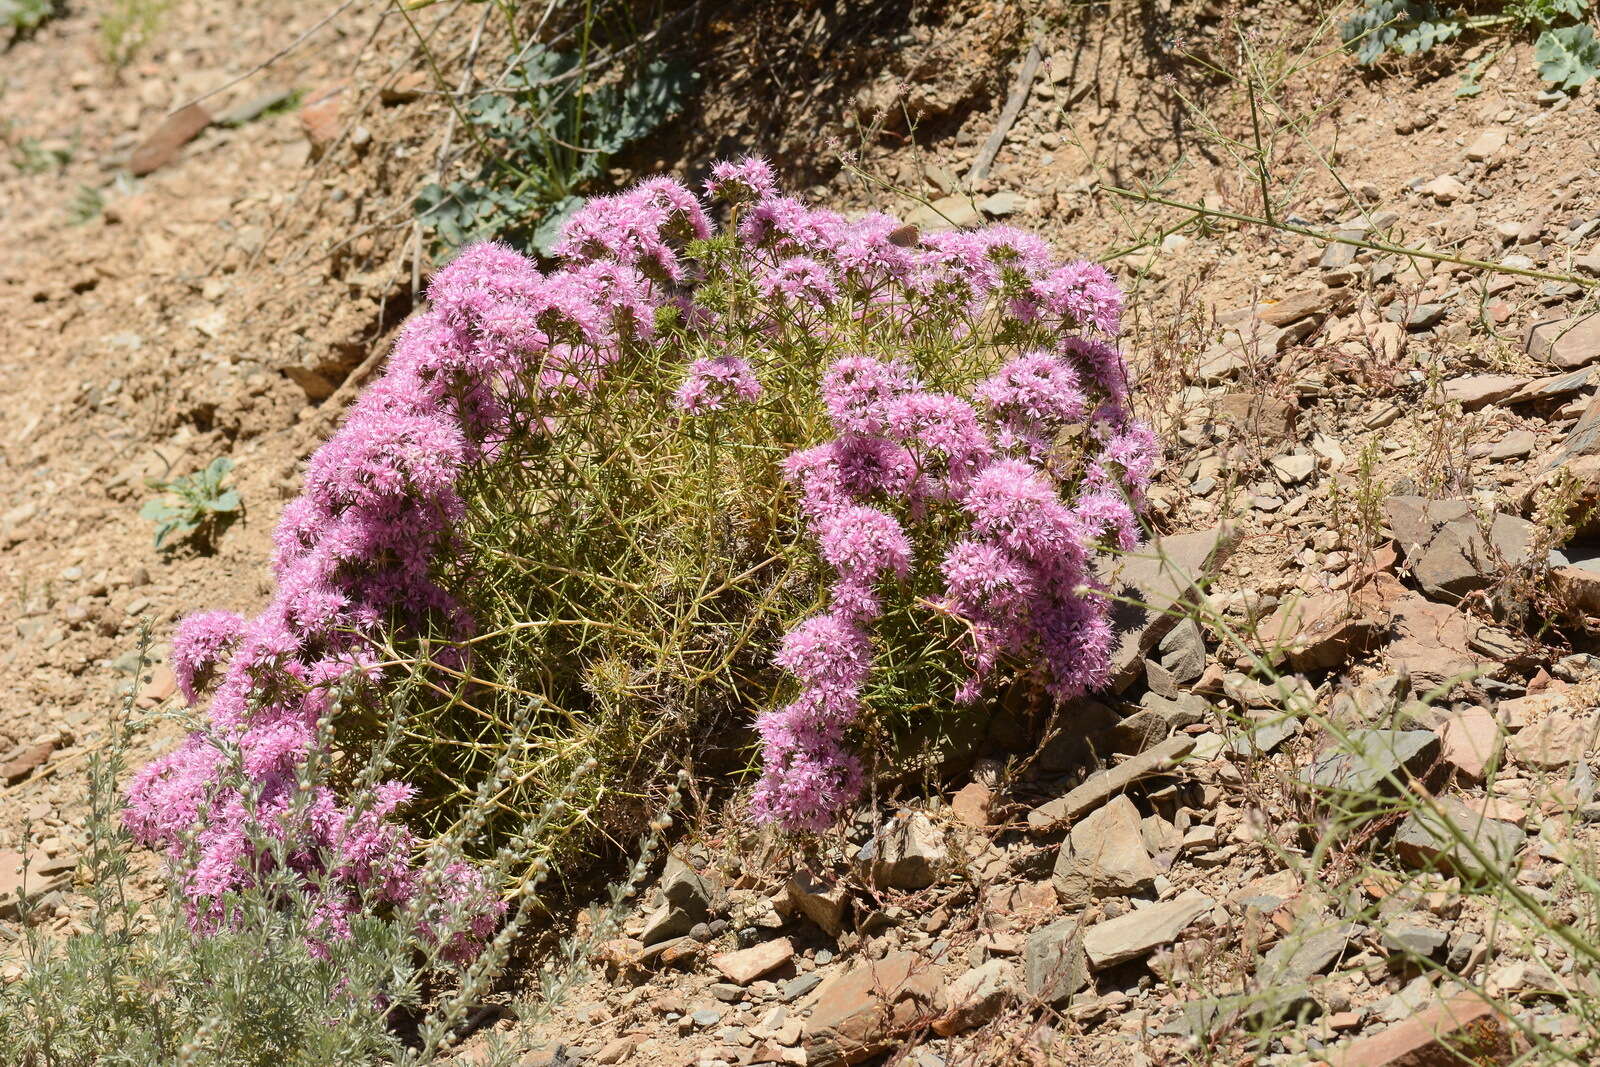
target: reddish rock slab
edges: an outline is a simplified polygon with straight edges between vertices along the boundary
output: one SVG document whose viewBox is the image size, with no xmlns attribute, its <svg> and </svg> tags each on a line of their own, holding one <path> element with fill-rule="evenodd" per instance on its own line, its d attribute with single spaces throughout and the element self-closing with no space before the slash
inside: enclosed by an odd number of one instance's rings
<svg viewBox="0 0 1600 1067">
<path fill-rule="evenodd" d="M 1510 1032 L 1499 1012 L 1474 994 L 1462 994 L 1432 1006 L 1374 1035 L 1357 1039 L 1343 1049 L 1328 1054 L 1329 1067 L 1457 1067 L 1468 1063 L 1486 1067 L 1512 1063 L 1513 1050 Z"/>
<path fill-rule="evenodd" d="M 21 749 L 0 767 L 0 779 L 7 785 L 14 785 L 28 777 L 32 772 L 46 763 L 55 749 L 54 742 L 47 741 L 25 746 Z"/>
<path fill-rule="evenodd" d="M 917 1020 L 936 1002 L 942 983 L 935 967 L 910 952 L 893 952 L 882 960 L 862 962 L 825 980 L 811 995 L 813 1010 L 802 1037 L 809 1067 L 834 1067 L 839 1064 L 854 1064 L 890 1049 L 906 1039 Z"/>
<path fill-rule="evenodd" d="M 990 825 L 990 811 L 993 800 L 992 792 L 980 782 L 970 782 L 956 793 L 951 802 L 951 810 L 957 821 L 967 826 L 975 828 L 983 828 Z"/>
<path fill-rule="evenodd" d="M 343 82 L 323 87 L 308 95 L 300 110 L 299 117 L 302 129 L 310 145 L 313 158 L 320 158 L 337 139 L 342 125 L 342 113 L 347 87 Z"/>
<path fill-rule="evenodd" d="M 1530 327 L 1526 339 L 1526 349 L 1533 357 L 1561 368 L 1572 369 L 1586 365 L 1600 358 L 1600 311 L 1579 317 L 1544 321 Z"/>
<path fill-rule="evenodd" d="M 1461 404 L 1464 410 L 1473 410 L 1506 400 L 1524 390 L 1531 383 L 1527 376 L 1488 374 L 1451 379 L 1443 383 L 1444 398 Z"/>
<path fill-rule="evenodd" d="M 1397 579 L 1382 573 L 1353 590 L 1331 592 L 1288 601 L 1258 628 L 1256 636 L 1270 658 L 1287 660 L 1294 671 L 1322 670 L 1340 666 L 1377 646 L 1388 633 L 1389 621 L 1386 605 L 1404 592 Z"/>
<path fill-rule="evenodd" d="M 167 116 L 151 135 L 133 151 L 129 161 L 129 170 L 136 177 L 147 175 L 166 165 L 176 158 L 181 148 L 212 123 L 212 115 L 200 104 L 190 104 Z"/>
<path fill-rule="evenodd" d="M 747 985 L 789 962 L 794 957 L 794 947 L 788 938 L 780 938 L 750 948 L 716 956 L 712 961 L 713 965 L 732 982 L 741 985 Z"/>
<path fill-rule="evenodd" d="M 1475 707 L 1445 716 L 1439 728 L 1443 758 L 1457 769 L 1458 773 L 1474 781 L 1483 781 L 1488 766 L 1500 755 L 1503 743 L 1503 731 L 1491 712 L 1483 708 Z"/>
</svg>

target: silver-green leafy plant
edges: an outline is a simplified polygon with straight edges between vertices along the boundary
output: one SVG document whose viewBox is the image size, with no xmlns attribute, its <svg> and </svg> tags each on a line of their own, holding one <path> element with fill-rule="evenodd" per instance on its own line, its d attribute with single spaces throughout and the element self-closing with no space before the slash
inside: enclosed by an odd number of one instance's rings
<svg viewBox="0 0 1600 1067">
<path fill-rule="evenodd" d="M 147 486 L 165 495 L 147 501 L 141 509 L 141 516 L 157 524 L 154 543 L 159 550 L 172 543 L 192 538 L 207 542 L 241 511 L 242 501 L 236 488 L 224 488 L 223 482 L 234 466 L 230 457 L 218 457 L 200 471 L 171 480 L 147 479 Z"/>
<path fill-rule="evenodd" d="M 1415 55 L 1467 34 L 1503 34 L 1507 43 L 1535 36 L 1535 60 L 1542 78 L 1563 90 L 1573 90 L 1600 75 L 1600 45 L 1590 24 L 1594 10 L 1593 0 L 1509 0 L 1499 3 L 1443 7 L 1427 0 L 1366 0 L 1360 10 L 1343 26 L 1342 37 L 1363 64 L 1373 64 L 1387 54 Z M 1458 95 L 1471 96 L 1481 90 L 1477 78 L 1489 63 L 1480 59 L 1464 73 Z"/>
</svg>

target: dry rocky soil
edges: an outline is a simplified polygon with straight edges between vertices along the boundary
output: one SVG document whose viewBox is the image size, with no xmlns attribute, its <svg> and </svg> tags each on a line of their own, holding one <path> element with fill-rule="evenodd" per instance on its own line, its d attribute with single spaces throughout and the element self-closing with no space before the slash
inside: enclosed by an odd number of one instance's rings
<svg viewBox="0 0 1600 1067">
<path fill-rule="evenodd" d="M 1114 582 L 1129 598 L 1114 690 L 1062 713 L 1044 744 L 1024 744 L 1004 709 L 966 769 L 931 794 L 884 797 L 805 850 L 751 834 L 732 813 L 705 812 L 584 984 L 543 1023 L 489 1022 L 536 1064 L 1000 1064 L 1303 1063 L 1357 1064 L 1508 1063 L 1536 1044 L 1594 1063 L 1594 970 L 1555 929 L 1593 929 L 1600 665 L 1588 633 L 1600 611 L 1600 548 L 1588 548 L 1587 506 L 1600 501 L 1600 142 L 1600 93 L 1546 93 L 1522 44 L 1495 56 L 1473 98 L 1437 65 L 1362 72 L 1299 5 L 1112 4 L 1108 15 L 1046 10 L 1036 26 L 1006 4 L 973 1 L 937 11 L 774 4 L 758 13 L 692 8 L 674 31 L 697 42 L 705 76 L 696 104 L 617 173 L 618 181 L 662 167 L 698 179 L 718 152 L 764 150 L 820 200 L 901 211 L 925 228 L 1002 218 L 1116 265 L 1136 310 L 1127 344 L 1142 403 L 1169 443 L 1150 549 L 1116 565 Z M 0 315 L 8 325 L 0 384 L 0 954 L 17 937 L 16 866 L 25 851 L 44 905 L 27 919 L 71 931 L 82 903 L 71 876 L 84 841 L 85 768 L 114 692 L 132 684 L 152 720 L 131 758 L 140 761 L 182 736 L 163 646 L 177 617 L 197 608 L 252 609 L 265 597 L 270 532 L 307 456 L 375 368 L 433 264 L 409 211 L 415 188 L 457 164 L 461 141 L 417 41 L 433 42 L 447 77 L 493 77 L 495 35 L 473 46 L 476 11 L 351 5 L 324 26 L 320 8 L 265 0 L 245 12 L 207 0 L 177 0 L 151 44 L 120 72 L 100 58 L 96 12 L 79 4 L 0 56 L 7 157 L 0 160 Z M 207 548 L 154 549 L 145 479 L 193 471 L 224 454 L 246 508 Z M 1430 798 L 1340 838 L 1329 796 Z M 1266 184 L 1278 220 L 1357 242 L 1402 244 L 1445 258 L 1418 258 L 1252 225 Z M 928 207 L 825 165 L 835 136 L 869 173 L 930 200 Z M 1515 924 L 1482 885 L 1487 864 L 1546 924 Z M 1204 218 L 1108 192 L 1138 184 L 1220 214 Z M 1253 69 L 1267 126 L 1258 152 L 1243 81 Z M 142 625 L 154 638 L 155 669 L 135 678 Z M 1450 62 L 1496 55 L 1469 41 Z M 992 166 L 974 170 L 998 130 Z"/>
</svg>

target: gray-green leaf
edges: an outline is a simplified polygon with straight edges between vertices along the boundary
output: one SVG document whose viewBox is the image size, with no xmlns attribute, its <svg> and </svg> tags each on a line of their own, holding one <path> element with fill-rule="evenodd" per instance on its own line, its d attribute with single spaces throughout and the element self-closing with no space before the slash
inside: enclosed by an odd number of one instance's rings
<svg viewBox="0 0 1600 1067">
<path fill-rule="evenodd" d="M 1535 60 L 1542 77 L 1564 89 L 1575 89 L 1600 75 L 1600 41 L 1596 40 L 1593 30 L 1586 24 L 1544 30 L 1538 39 L 1535 50 Z"/>
</svg>

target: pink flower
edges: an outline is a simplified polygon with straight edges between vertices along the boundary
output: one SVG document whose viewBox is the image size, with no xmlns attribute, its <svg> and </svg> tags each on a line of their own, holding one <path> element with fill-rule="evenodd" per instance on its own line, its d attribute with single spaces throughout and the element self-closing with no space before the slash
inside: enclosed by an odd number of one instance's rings
<svg viewBox="0 0 1600 1067">
<path fill-rule="evenodd" d="M 723 356 L 714 358 L 697 360 L 676 391 L 677 405 L 690 415 L 700 415 L 713 411 L 721 411 L 736 403 L 752 403 L 760 397 L 762 388 L 747 360 L 736 356 Z"/>
<path fill-rule="evenodd" d="M 755 157 L 747 156 L 737 161 L 720 161 L 713 164 L 710 178 L 704 183 L 708 197 L 738 204 L 777 196 L 777 184 L 772 168 L 767 162 Z"/>
</svg>

